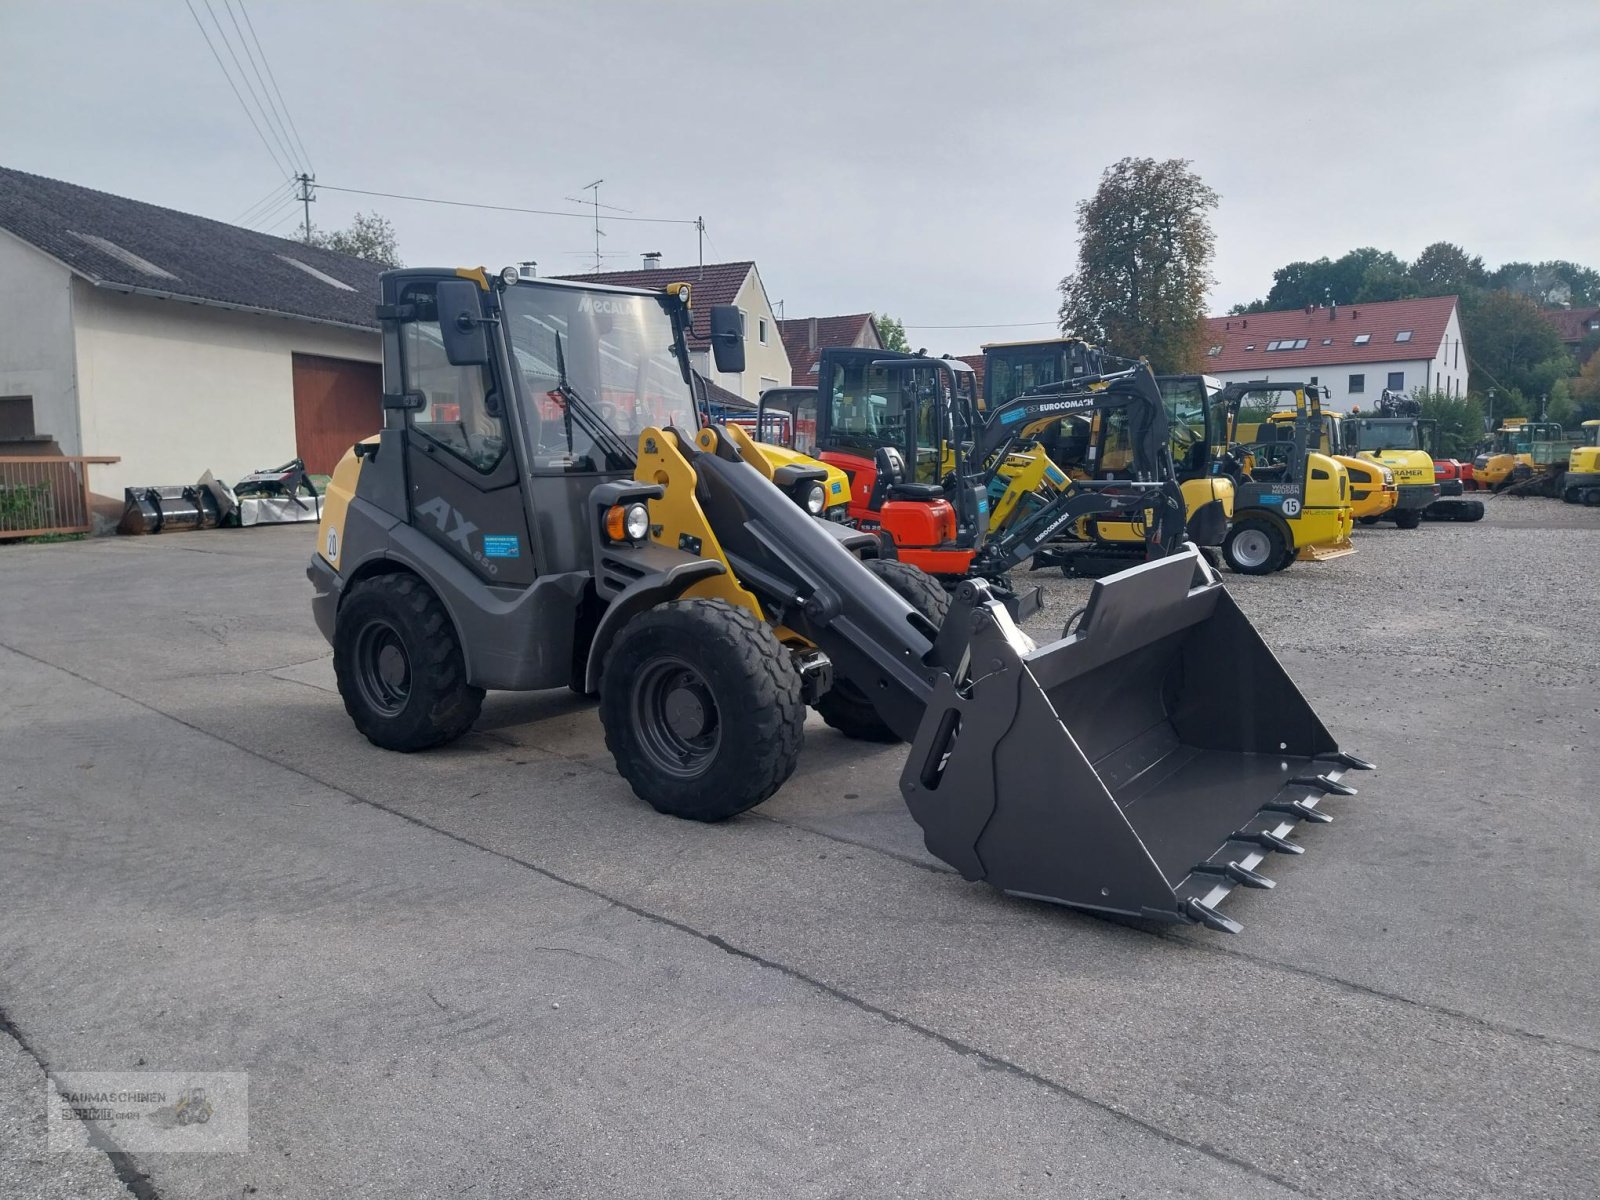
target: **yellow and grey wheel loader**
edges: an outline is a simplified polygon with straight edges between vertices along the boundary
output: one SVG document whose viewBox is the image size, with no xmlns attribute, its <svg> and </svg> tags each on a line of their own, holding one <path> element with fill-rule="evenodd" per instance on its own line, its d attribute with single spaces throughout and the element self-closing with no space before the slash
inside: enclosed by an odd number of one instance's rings
<svg viewBox="0 0 1600 1200">
<path fill-rule="evenodd" d="M 1322 798 L 1353 792 L 1340 776 L 1369 765 L 1342 751 L 1207 564 L 1180 540 L 1161 557 L 1099 581 L 1074 627 L 1042 647 L 1023 634 L 982 579 L 965 579 L 950 596 L 906 564 L 876 559 L 876 538 L 806 513 L 754 463 L 755 445 L 742 430 L 713 424 L 694 432 L 683 301 L 676 294 L 522 278 L 513 267 L 492 278 L 480 270 L 394 270 L 381 277 L 385 425 L 379 436 L 356 447 L 336 468 L 309 571 L 316 624 L 332 645 L 339 691 L 356 728 L 378 746 L 410 752 L 447 742 L 470 729 L 487 690 L 568 687 L 599 695 L 599 721 L 622 778 L 658 811 L 697 820 L 724 820 L 770 797 L 796 769 L 807 704 L 840 697 L 841 728 L 910 740 L 899 787 L 931 850 L 968 879 L 1079 909 L 1238 930 L 1217 906 L 1234 886 L 1272 887 L 1259 868 L 1272 853 L 1300 854 L 1299 824 L 1326 820 Z M 745 355 L 736 308 L 712 309 L 712 345 L 722 370 L 739 370 Z"/>
</svg>

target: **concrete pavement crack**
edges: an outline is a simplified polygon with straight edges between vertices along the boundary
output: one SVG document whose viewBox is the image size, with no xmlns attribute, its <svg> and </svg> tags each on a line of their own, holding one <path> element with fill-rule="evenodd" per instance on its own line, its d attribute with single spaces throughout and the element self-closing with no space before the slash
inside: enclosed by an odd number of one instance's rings
<svg viewBox="0 0 1600 1200">
<path fill-rule="evenodd" d="M 590 896 L 647 921 L 683 933 L 731 955 L 782 974 L 848 1006 L 902 1028 L 955 1053 L 1116 1118 L 1168 1144 L 1197 1152 L 1298 1195 L 1312 1195 L 1271 1170 L 1206 1142 L 1184 1137 L 1123 1109 L 864 999 L 794 967 L 730 943 L 726 939 L 487 845 L 357 793 L 172 714 L 65 667 L 47 661 L 2 642 L 0 647 L 47 668 L 53 669 L 235 750 L 284 770 L 346 798 Z M 134 1193 L 138 1200 L 160 1200 L 154 1191 Z"/>
<path fill-rule="evenodd" d="M 132 1155 L 121 1149 L 96 1121 L 80 1117 L 80 1122 L 85 1127 L 90 1145 L 96 1150 L 105 1154 L 116 1177 L 136 1200 L 160 1200 L 160 1196 L 149 1175 L 141 1169 Z M 54 1074 L 42 1055 L 19 1030 L 4 1009 L 0 1007 L 0 1034 L 9 1037 L 40 1069 L 48 1079 L 54 1080 Z"/>
</svg>

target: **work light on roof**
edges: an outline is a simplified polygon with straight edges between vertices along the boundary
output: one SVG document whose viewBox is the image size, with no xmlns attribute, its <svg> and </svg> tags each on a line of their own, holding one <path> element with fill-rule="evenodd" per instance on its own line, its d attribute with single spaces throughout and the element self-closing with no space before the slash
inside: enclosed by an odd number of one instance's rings
<svg viewBox="0 0 1600 1200">
<path fill-rule="evenodd" d="M 520 272 L 518 267 L 514 265 L 509 265 L 501 269 L 499 276 L 502 282 L 507 286 L 511 286 L 517 283 L 520 278 Z"/>
</svg>

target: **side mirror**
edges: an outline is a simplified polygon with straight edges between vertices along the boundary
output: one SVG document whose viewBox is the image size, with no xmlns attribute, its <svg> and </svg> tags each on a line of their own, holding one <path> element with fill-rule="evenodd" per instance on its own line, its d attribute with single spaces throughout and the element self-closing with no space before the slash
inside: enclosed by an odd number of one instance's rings
<svg viewBox="0 0 1600 1200">
<path fill-rule="evenodd" d="M 736 305 L 714 305 L 710 312 L 710 339 L 716 367 L 719 372 L 730 374 L 744 372 L 746 365 L 742 315 Z"/>
<path fill-rule="evenodd" d="M 442 280 L 437 286 L 436 297 L 440 331 L 447 360 L 453 365 L 485 365 L 490 359 L 479 288 L 472 280 Z"/>
</svg>

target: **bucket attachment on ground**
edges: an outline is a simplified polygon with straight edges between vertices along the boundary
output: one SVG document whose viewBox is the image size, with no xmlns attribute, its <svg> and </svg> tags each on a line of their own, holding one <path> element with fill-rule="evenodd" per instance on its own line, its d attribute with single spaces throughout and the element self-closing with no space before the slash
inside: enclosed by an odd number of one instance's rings
<svg viewBox="0 0 1600 1200">
<path fill-rule="evenodd" d="M 1299 854 L 1303 847 L 1291 837 L 1300 821 L 1323 822 L 1322 797 L 1354 793 L 1340 776 L 1370 764 L 1343 753 L 1216 575 L 1192 549 L 1097 581 L 1076 631 L 1038 649 L 970 580 L 959 588 L 950 620 L 971 621 L 967 672 L 939 676 L 902 777 L 902 790 L 930 850 L 970 880 L 984 880 L 1008 893 L 1090 910 L 1239 931 L 1216 907 L 1234 886 L 1273 887 L 1261 867 L 1274 853 Z"/>
<path fill-rule="evenodd" d="M 1308 545 L 1300 549 L 1296 557 L 1300 562 L 1319 562 L 1328 561 L 1354 553 L 1357 550 L 1349 536 L 1335 541 Z"/>
</svg>

